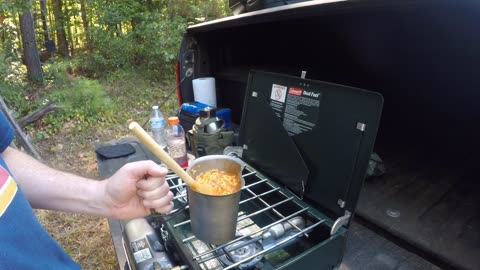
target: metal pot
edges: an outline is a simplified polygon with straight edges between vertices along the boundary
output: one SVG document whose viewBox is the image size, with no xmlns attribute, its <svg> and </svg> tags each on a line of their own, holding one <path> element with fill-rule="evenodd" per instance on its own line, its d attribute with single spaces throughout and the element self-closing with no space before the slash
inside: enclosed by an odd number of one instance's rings
<svg viewBox="0 0 480 270">
<path fill-rule="evenodd" d="M 223 171 L 237 174 L 241 182 L 241 188 L 236 192 L 231 194 L 218 196 L 202 194 L 187 187 L 187 195 L 189 207 L 192 231 L 197 238 L 202 241 L 210 244 L 219 245 L 235 239 L 241 189 L 246 185 L 242 176 L 242 171 L 245 165 L 240 159 L 223 155 L 211 155 L 198 158 L 191 163 L 187 169 L 187 173 L 195 179 L 201 173 L 213 169 L 218 169 Z"/>
<path fill-rule="evenodd" d="M 201 130 L 205 133 L 209 134 L 213 134 L 216 133 L 222 129 L 224 129 L 224 121 L 220 118 L 216 116 L 216 109 L 211 107 L 207 107 L 202 109 L 199 111 L 199 117 L 196 119 L 195 123 L 197 130 Z"/>
</svg>

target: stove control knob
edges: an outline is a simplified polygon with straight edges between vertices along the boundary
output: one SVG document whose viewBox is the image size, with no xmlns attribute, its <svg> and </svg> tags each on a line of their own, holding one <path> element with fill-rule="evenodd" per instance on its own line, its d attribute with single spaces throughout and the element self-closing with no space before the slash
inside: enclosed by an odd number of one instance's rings
<svg viewBox="0 0 480 270">
<path fill-rule="evenodd" d="M 285 232 L 290 230 L 293 229 L 301 230 L 301 229 L 305 228 L 305 222 L 303 218 L 301 217 L 294 217 L 294 218 L 279 224 L 277 224 L 271 227 L 268 231 L 263 234 L 263 239 L 267 239 L 268 238 L 273 237 L 273 239 L 278 239 L 285 235 Z"/>
<path fill-rule="evenodd" d="M 285 231 L 283 226 L 282 224 L 278 224 L 273 226 L 263 235 L 264 240 L 265 239 L 272 237 L 274 238 L 272 239 L 277 239 L 284 235 Z"/>
</svg>

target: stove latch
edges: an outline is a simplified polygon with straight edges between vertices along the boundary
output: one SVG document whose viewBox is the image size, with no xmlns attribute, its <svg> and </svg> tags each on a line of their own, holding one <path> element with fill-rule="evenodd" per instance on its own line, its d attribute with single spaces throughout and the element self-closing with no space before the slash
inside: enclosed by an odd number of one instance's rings
<svg viewBox="0 0 480 270">
<path fill-rule="evenodd" d="M 340 227 L 347 225 L 351 217 L 351 212 L 350 212 L 346 210 L 344 215 L 343 216 L 338 218 L 334 223 L 331 229 L 331 230 L 330 234 L 333 235 L 337 232 Z"/>
</svg>

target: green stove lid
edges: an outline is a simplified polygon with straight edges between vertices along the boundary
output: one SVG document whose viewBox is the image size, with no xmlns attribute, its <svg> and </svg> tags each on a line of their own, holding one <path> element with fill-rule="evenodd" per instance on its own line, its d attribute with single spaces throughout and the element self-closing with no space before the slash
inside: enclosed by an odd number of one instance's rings
<svg viewBox="0 0 480 270">
<path fill-rule="evenodd" d="M 240 131 L 240 141 L 243 146 L 243 159 L 250 164 L 290 190 L 300 197 L 324 209 L 334 218 L 340 217 L 348 210 L 353 213 L 365 175 L 377 132 L 383 104 L 383 97 L 378 93 L 351 87 L 279 74 L 252 70 L 249 75 Z"/>
</svg>

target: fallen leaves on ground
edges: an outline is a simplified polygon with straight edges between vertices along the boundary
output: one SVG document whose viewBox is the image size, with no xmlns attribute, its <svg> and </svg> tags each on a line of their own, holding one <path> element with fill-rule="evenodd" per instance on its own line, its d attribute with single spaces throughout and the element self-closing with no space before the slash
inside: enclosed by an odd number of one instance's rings
<svg viewBox="0 0 480 270">
<path fill-rule="evenodd" d="M 36 215 L 42 225 L 46 230 L 67 252 L 73 259 L 81 265 L 83 270 L 114 270 L 118 269 L 115 253 L 108 225 L 107 219 L 85 215 L 43 210 L 35 210 Z M 67 136 L 59 135 L 52 139 L 36 142 L 37 149 L 45 164 L 57 169 L 96 179 L 98 178 L 96 158 L 94 144 L 99 141 L 106 141 L 125 136 L 123 127 L 113 128 L 109 129 L 102 129 L 102 131 L 93 131 Z M 89 136 L 84 134 L 94 134 Z M 50 150 L 55 148 L 55 152 Z"/>
</svg>

